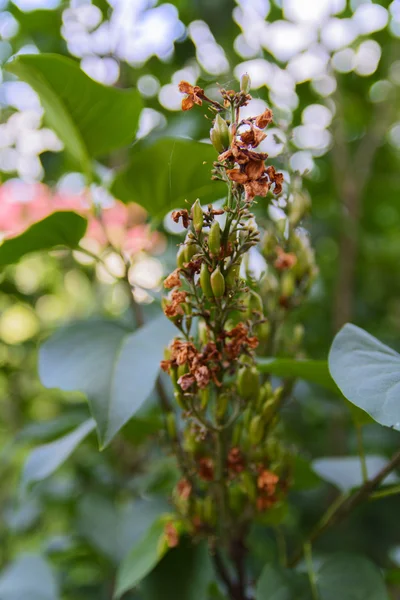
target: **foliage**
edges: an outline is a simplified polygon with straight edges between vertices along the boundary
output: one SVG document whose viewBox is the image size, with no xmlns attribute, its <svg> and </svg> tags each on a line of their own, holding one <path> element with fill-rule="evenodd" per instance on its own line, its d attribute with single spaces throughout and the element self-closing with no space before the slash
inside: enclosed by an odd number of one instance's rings
<svg viewBox="0 0 400 600">
<path fill-rule="evenodd" d="M 398 153 L 399 17 L 396 3 L 349 3 L 340 14 L 320 17 L 325 1 L 296 15 L 296 2 L 163 2 L 137 11 L 135 36 L 127 37 L 120 26 L 117 44 L 104 46 L 122 14 L 106 0 L 79 5 L 68 1 L 56 9 L 24 11 L 11 1 L 3 14 L 0 59 L 3 65 L 0 227 L 5 239 L 0 246 L 0 475 L 0 599 L 72 600 L 181 598 L 185 600 L 268 600 L 395 599 L 400 597 L 398 504 L 399 428 L 398 390 L 399 356 L 398 280 L 395 276 L 399 254 Z M 198 333 L 219 344 L 220 357 L 204 360 L 213 381 L 203 387 L 194 363 L 177 364 L 170 347 L 163 358 L 171 379 L 158 366 L 177 329 L 162 313 L 162 306 L 201 356 L 203 344 Z M 247 131 L 246 151 L 254 151 L 249 132 L 261 135 L 254 118 L 271 106 L 274 114 L 271 134 L 258 147 L 271 155 L 256 178 L 227 150 Z M 175 268 L 176 253 L 186 299 L 162 299 L 161 276 Z M 258 348 L 240 346 L 240 356 L 228 360 L 224 352 L 238 323 L 248 328 L 246 339 L 258 338 Z M 280 169 L 284 175 L 283 193 L 275 198 L 266 188 Z M 190 79 L 182 88 L 185 108 L 203 102 L 182 114 L 176 110 L 177 82 Z M 163 44 L 153 35 L 151 51 L 143 33 L 164 24 Z M 200 263 L 207 264 L 215 277 L 196 285 Z M 238 119 L 238 107 L 251 119 L 236 131 L 224 129 Z M 81 182 L 79 194 L 74 198 L 69 182 Z M 308 42 L 298 37 L 304 20 Z M 30 183 L 16 188 L 15 175 Z M 179 223 L 188 218 L 186 239 Z M 192 227 L 196 209 L 201 228 Z M 232 219 L 226 230 L 221 212 Z M 245 107 L 248 91 L 255 99 Z"/>
</svg>

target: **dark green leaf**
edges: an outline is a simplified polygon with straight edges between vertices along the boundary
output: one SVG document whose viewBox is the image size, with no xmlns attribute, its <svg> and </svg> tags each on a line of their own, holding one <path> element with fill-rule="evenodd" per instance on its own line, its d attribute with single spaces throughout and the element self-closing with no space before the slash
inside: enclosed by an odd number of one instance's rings
<svg viewBox="0 0 400 600">
<path fill-rule="evenodd" d="M 95 428 L 95 422 L 92 418 L 83 423 L 76 429 L 70 433 L 52 442 L 37 447 L 29 454 L 24 467 L 22 479 L 22 485 L 27 486 L 31 483 L 45 479 L 57 470 L 69 457 L 76 448 Z"/>
<path fill-rule="evenodd" d="M 257 583 L 256 592 L 256 600 L 311 600 L 308 583 L 304 577 L 293 572 L 275 565 L 268 564 L 263 570 L 261 575 Z"/>
<path fill-rule="evenodd" d="M 329 372 L 327 361 L 319 360 L 307 360 L 284 358 L 260 358 L 258 361 L 258 368 L 260 372 L 267 373 L 280 377 L 289 378 L 299 378 L 319 385 L 332 392 L 339 393 L 338 389 Z"/>
<path fill-rule="evenodd" d="M 102 156 L 117 148 L 128 144 L 133 140 L 142 106 L 139 93 L 134 90 L 124 90 L 107 87 L 94 81 L 82 71 L 76 61 L 57 54 L 39 54 L 35 55 L 20 55 L 7 65 L 7 69 L 29 84 L 39 95 L 49 125 L 54 129 L 65 145 L 66 149 L 75 160 L 77 165 L 86 173 L 90 173 L 90 158 Z"/>
<path fill-rule="evenodd" d="M 179 591 L 179 600 L 208 600 L 208 589 L 210 584 L 215 577 L 208 549 L 205 543 L 195 546 L 191 544 L 189 540 L 182 540 L 177 548 L 170 551 L 144 581 L 141 590 L 143 600 L 153 600 L 157 598 L 164 600 L 176 600 Z"/>
<path fill-rule="evenodd" d="M 47 562 L 40 555 L 27 554 L 19 557 L 6 569 L 0 574 L 0 600 L 21 600 L 27 598 L 30 600 L 58 600 L 59 595 L 55 578 Z"/>
<path fill-rule="evenodd" d="M 212 145 L 182 138 L 175 139 L 162 139 L 143 149 L 134 148 L 131 161 L 128 167 L 117 175 L 112 186 L 113 195 L 126 203 L 135 202 L 141 205 L 155 218 L 161 218 L 169 211 L 175 208 L 189 208 L 198 197 L 203 205 L 224 197 L 226 187 L 223 183 L 211 180 L 211 169 L 217 155 Z"/>
<path fill-rule="evenodd" d="M 106 446 L 120 429 L 137 411 L 152 391 L 159 371 L 159 364 L 163 354 L 163 349 L 173 336 L 175 331 L 174 327 L 163 315 L 133 333 L 119 322 L 98 320 L 75 323 L 62 329 L 42 345 L 39 355 L 39 371 L 42 382 L 47 388 L 58 387 L 66 391 L 80 391 L 88 397 L 92 413 L 96 421 L 101 447 Z"/>
<path fill-rule="evenodd" d="M 379 570 L 374 564 L 364 557 L 347 554 L 338 554 L 328 559 L 319 570 L 317 574 L 317 586 L 319 593 L 320 600 L 388 600 L 389 596 L 386 590 L 383 578 Z"/>
<path fill-rule="evenodd" d="M 118 599 L 127 591 L 133 588 L 147 575 L 151 572 L 167 551 L 168 547 L 164 540 L 165 519 L 159 518 L 153 524 L 147 533 L 132 549 L 123 561 L 117 573 L 116 588 L 114 597 Z"/>
<path fill-rule="evenodd" d="M 312 467 L 320 478 L 331 483 L 344 492 L 348 492 L 355 488 L 360 487 L 363 483 L 362 471 L 360 458 L 351 456 L 343 457 L 330 457 L 313 460 Z M 372 478 L 389 462 L 383 457 L 370 455 L 366 457 L 366 461 L 368 478 Z M 399 479 L 393 472 L 385 478 L 384 483 L 388 484 L 397 483 Z"/>
<path fill-rule="evenodd" d="M 400 355 L 363 330 L 351 324 L 346 324 L 336 336 L 332 345 L 329 357 L 329 367 L 333 378 L 346 398 L 355 405 L 365 411 L 378 423 L 400 430 L 400 405 L 399 401 L 400 387 Z"/>
<path fill-rule="evenodd" d="M 25 255 L 32 252 L 45 250 L 49 250 L 58 246 L 65 246 L 71 248 L 77 247 L 79 241 L 83 236 L 86 230 L 87 221 L 81 216 L 73 212 L 69 212 L 59 211 L 34 224 L 21 234 L 15 237 L 6 240 L 0 247 L 0 267 L 17 262 Z"/>
</svg>

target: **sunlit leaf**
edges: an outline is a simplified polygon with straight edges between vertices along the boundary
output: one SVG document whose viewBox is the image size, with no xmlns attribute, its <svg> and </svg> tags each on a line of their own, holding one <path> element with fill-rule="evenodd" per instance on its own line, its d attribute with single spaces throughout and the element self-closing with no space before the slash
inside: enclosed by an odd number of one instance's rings
<svg viewBox="0 0 400 600">
<path fill-rule="evenodd" d="M 71 248 L 76 248 L 78 243 L 85 233 L 87 222 L 83 217 L 73 212 L 59 211 L 32 225 L 25 231 L 18 236 L 5 240 L 0 246 L 0 266 L 18 262 L 23 256 L 32 252 L 48 250 L 61 246 L 65 246 Z"/>
<path fill-rule="evenodd" d="M 96 421 L 101 447 L 106 446 L 120 429 L 137 411 L 149 395 L 154 387 L 164 349 L 175 333 L 174 327 L 163 315 L 133 333 L 124 325 L 116 321 L 99 320 L 74 323 L 60 330 L 41 346 L 39 356 L 39 372 L 43 384 L 50 388 L 57 387 L 67 391 L 79 391 L 85 394 L 88 398 L 92 413 Z"/>
<path fill-rule="evenodd" d="M 369 414 L 376 422 L 400 431 L 400 354 L 391 349 L 363 330 L 351 324 L 346 324 L 334 339 L 329 356 L 329 366 L 331 375 L 346 398 L 355 405 Z"/>
<path fill-rule="evenodd" d="M 131 161 L 127 168 L 118 174 L 112 186 L 112 193 L 119 199 L 126 203 L 135 202 L 141 205 L 155 218 L 161 218 L 170 210 L 181 207 L 189 209 L 191 205 L 198 197 L 203 205 L 224 197 L 227 188 L 223 183 L 211 180 L 211 171 L 213 163 L 217 158 L 217 154 L 212 145 L 183 138 L 160 139 L 151 145 L 140 149 L 136 147 L 132 150 Z"/>
<path fill-rule="evenodd" d="M 25 487 L 31 483 L 45 479 L 56 471 L 69 457 L 77 447 L 95 428 L 95 422 L 92 418 L 83 423 L 73 431 L 62 437 L 51 442 L 37 447 L 29 454 L 24 467 L 22 479 L 22 483 Z"/>
<path fill-rule="evenodd" d="M 66 149 L 75 160 L 77 166 L 87 173 L 91 172 L 90 159 L 94 157 L 100 157 L 133 141 L 142 105 L 139 93 L 134 90 L 125 90 L 108 87 L 96 82 L 83 72 L 75 60 L 56 54 L 37 54 L 33 55 L 21 54 L 7 65 L 7 69 L 29 84 L 37 93 L 45 111 L 46 120 L 63 142 Z"/>
</svg>

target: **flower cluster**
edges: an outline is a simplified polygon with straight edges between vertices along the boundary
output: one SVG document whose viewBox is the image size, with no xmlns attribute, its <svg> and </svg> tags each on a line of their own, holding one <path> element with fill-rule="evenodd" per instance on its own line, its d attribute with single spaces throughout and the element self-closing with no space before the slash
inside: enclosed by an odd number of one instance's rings
<svg viewBox="0 0 400 600">
<path fill-rule="evenodd" d="M 252 519 L 279 506 L 284 500 L 290 481 L 290 456 L 280 440 L 279 409 L 291 386 L 273 387 L 268 376 L 261 376 L 257 368 L 256 355 L 276 344 L 276 334 L 283 312 L 294 306 L 309 286 L 314 271 L 312 257 L 294 229 L 305 212 L 298 203 L 291 208 L 292 224 L 289 237 L 268 222 L 262 243 L 262 250 L 270 268 L 257 289 L 250 276 L 243 276 L 249 250 L 261 241 L 251 208 L 255 198 L 280 195 L 283 188 L 283 175 L 266 163 L 267 155 L 256 150 L 266 135 L 265 129 L 273 120 L 272 112 L 268 109 L 257 117 L 240 120 L 240 108 L 249 102 L 249 79 L 243 77 L 240 92 L 221 90 L 222 102 L 211 101 L 200 87 L 182 81 L 178 88 L 186 95 L 182 103 L 183 111 L 207 101 L 214 116 L 210 137 L 218 154 L 213 165 L 212 178 L 226 182 L 227 196 L 224 208 L 202 207 L 199 199 L 188 209 L 174 210 L 172 218 L 186 229 L 186 236 L 177 253 L 177 268 L 165 279 L 164 286 L 169 292 L 162 302 L 165 314 L 181 332 L 166 350 L 161 367 L 171 378 L 177 407 L 182 417 L 179 427 L 175 409 L 167 415 L 169 434 L 183 474 L 173 493 L 180 520 L 178 529 L 229 545 L 248 527 Z M 175 544 L 176 540 L 169 530 L 171 541 Z"/>
</svg>

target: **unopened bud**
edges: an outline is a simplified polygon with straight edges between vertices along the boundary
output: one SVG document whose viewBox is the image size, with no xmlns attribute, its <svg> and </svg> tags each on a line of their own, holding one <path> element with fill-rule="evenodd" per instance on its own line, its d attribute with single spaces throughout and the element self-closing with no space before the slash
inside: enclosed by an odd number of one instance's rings
<svg viewBox="0 0 400 600">
<path fill-rule="evenodd" d="M 219 298 L 223 296 L 225 292 L 225 281 L 224 277 L 221 272 L 218 265 L 211 275 L 210 279 L 212 291 L 215 297 L 215 298 Z"/>
<path fill-rule="evenodd" d="M 231 289 L 236 287 L 237 286 L 240 274 L 240 269 L 241 265 L 240 261 L 234 264 L 229 268 L 225 277 L 225 281 L 227 289 Z"/>
<path fill-rule="evenodd" d="M 296 227 L 299 223 L 309 211 L 311 206 L 311 200 L 308 194 L 304 189 L 300 192 L 295 192 L 292 202 L 289 205 L 289 222 L 292 227 Z"/>
<path fill-rule="evenodd" d="M 218 131 L 217 131 L 214 126 L 210 131 L 210 139 L 212 143 L 213 146 L 218 153 L 222 153 L 224 151 L 224 147 Z"/>
<path fill-rule="evenodd" d="M 242 75 L 240 83 L 240 89 L 243 93 L 248 94 L 251 88 L 251 79 L 248 73 L 246 73 Z"/>
<path fill-rule="evenodd" d="M 265 424 L 267 424 L 271 419 L 274 416 L 276 408 L 277 403 L 275 398 L 270 398 L 270 399 L 266 401 L 262 407 L 262 417 Z"/>
<path fill-rule="evenodd" d="M 221 246 L 221 230 L 218 221 L 214 221 L 210 229 L 208 240 L 208 244 L 211 255 L 217 256 L 220 254 Z"/>
<path fill-rule="evenodd" d="M 261 415 L 257 415 L 252 418 L 249 429 L 249 439 L 252 445 L 258 445 L 262 441 L 264 434 L 264 424 Z"/>
<path fill-rule="evenodd" d="M 202 232 L 203 224 L 203 212 L 200 203 L 199 199 L 197 199 L 193 205 L 192 208 L 192 219 L 194 230 L 198 233 Z"/>
<path fill-rule="evenodd" d="M 240 396 L 244 399 L 250 399 L 254 397 L 257 398 L 259 393 L 260 384 L 259 375 L 256 367 L 244 366 L 239 369 L 237 383 L 238 391 Z"/>
<path fill-rule="evenodd" d="M 287 271 L 282 274 L 282 276 L 280 284 L 280 289 L 281 295 L 285 298 L 290 298 L 293 294 L 295 290 L 295 280 L 292 273 L 288 271 Z"/>
<path fill-rule="evenodd" d="M 173 412 L 169 412 L 166 418 L 166 425 L 168 434 L 171 440 L 175 440 L 177 436 L 176 423 L 175 415 Z"/>
<path fill-rule="evenodd" d="M 259 324 L 254 327 L 254 332 L 257 337 L 259 341 L 260 346 L 261 345 L 265 344 L 268 340 L 270 335 L 271 328 L 270 324 L 267 320 L 266 322 L 262 323 Z"/>
<path fill-rule="evenodd" d="M 209 333 L 208 328 L 206 323 L 203 319 L 199 319 L 198 324 L 198 334 L 199 340 L 201 344 L 205 345 L 208 343 L 209 339 Z"/>
<path fill-rule="evenodd" d="M 258 293 L 251 289 L 250 289 L 248 294 L 246 295 L 244 303 L 246 310 L 243 314 L 244 318 L 250 318 L 254 316 L 253 312 L 258 313 L 263 313 L 263 303 L 261 297 Z"/>
<path fill-rule="evenodd" d="M 184 246 L 184 255 L 185 263 L 189 263 L 193 257 L 193 256 L 199 252 L 199 246 L 196 244 L 190 243 L 186 243 Z"/>
<path fill-rule="evenodd" d="M 217 399 L 216 408 L 216 416 L 218 420 L 220 420 L 224 417 L 228 407 L 229 403 L 229 398 L 230 400 L 229 394 L 223 392 L 223 393 L 219 394 Z"/>
<path fill-rule="evenodd" d="M 209 401 L 210 393 L 209 387 L 204 388 L 199 390 L 200 406 L 201 409 L 204 410 L 206 409 Z"/>
<path fill-rule="evenodd" d="M 202 263 L 200 273 L 200 285 L 202 290 L 204 294 L 207 298 L 212 298 L 213 296 L 213 290 L 211 286 L 211 282 L 210 273 L 208 269 L 208 267 L 206 263 Z"/>
<path fill-rule="evenodd" d="M 261 244 L 261 252 L 263 256 L 267 259 L 276 252 L 277 240 L 276 236 L 274 232 L 270 230 L 266 230 L 263 237 Z"/>
<path fill-rule="evenodd" d="M 177 255 L 177 267 L 179 268 L 183 268 L 186 261 L 185 255 L 186 247 L 185 245 L 181 245 L 179 249 Z"/>
</svg>

